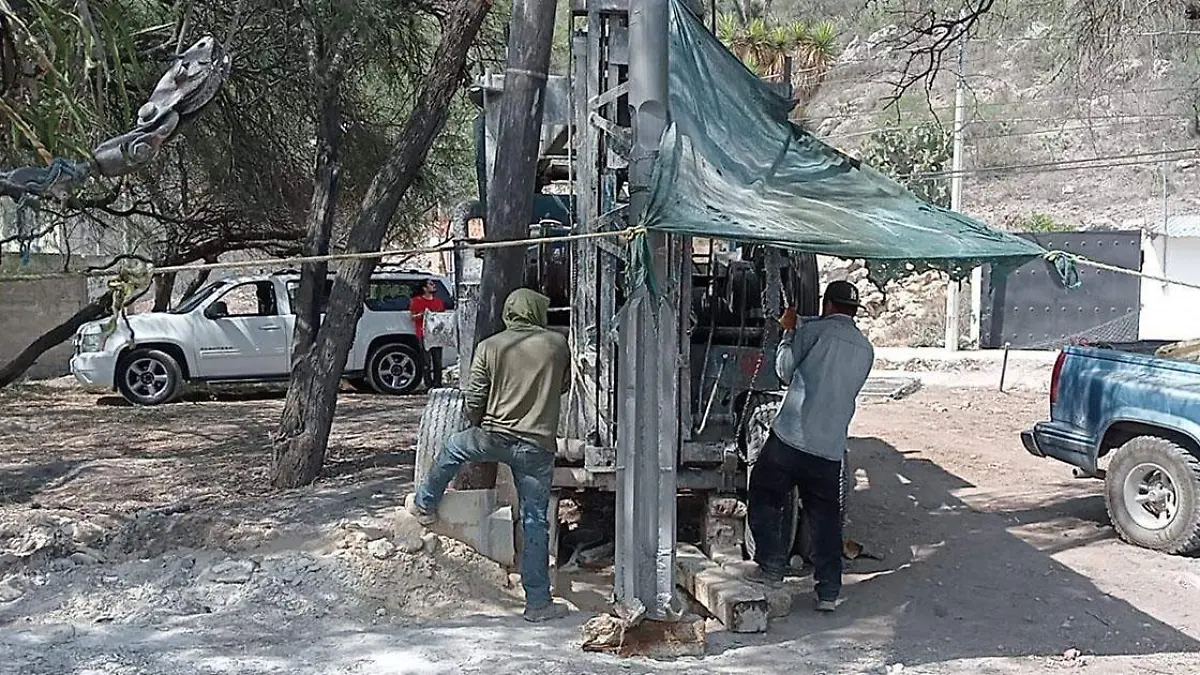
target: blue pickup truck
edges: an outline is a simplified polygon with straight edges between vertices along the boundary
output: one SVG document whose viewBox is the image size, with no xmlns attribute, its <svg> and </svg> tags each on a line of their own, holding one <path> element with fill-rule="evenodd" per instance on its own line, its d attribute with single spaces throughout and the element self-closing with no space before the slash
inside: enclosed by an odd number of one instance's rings
<svg viewBox="0 0 1200 675">
<path fill-rule="evenodd" d="M 1056 459 L 1076 467 L 1077 475 L 1104 479 L 1108 513 L 1120 537 L 1129 543 L 1169 553 L 1189 553 L 1200 550 L 1200 364 L 1154 356 L 1117 347 L 1064 347 L 1052 371 L 1050 398 L 1050 420 L 1022 433 L 1022 443 L 1032 455 Z"/>
</svg>

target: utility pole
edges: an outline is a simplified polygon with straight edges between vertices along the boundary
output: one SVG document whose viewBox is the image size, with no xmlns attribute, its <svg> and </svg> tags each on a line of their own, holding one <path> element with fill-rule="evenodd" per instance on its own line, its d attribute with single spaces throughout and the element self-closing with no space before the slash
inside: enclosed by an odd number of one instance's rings
<svg viewBox="0 0 1200 675">
<path fill-rule="evenodd" d="M 951 210 L 961 211 L 961 201 L 964 140 L 966 79 L 965 75 L 966 61 L 966 35 L 960 38 L 958 57 L 958 69 L 956 85 L 951 186 Z M 949 279 L 946 292 L 945 348 L 949 351 L 958 351 L 960 330 L 959 309 L 960 281 Z M 973 284 L 973 294 L 978 293 L 978 284 Z M 978 322 L 977 313 L 972 320 L 973 325 Z M 972 303 L 973 309 L 975 304 L 974 299 Z"/>
<path fill-rule="evenodd" d="M 677 467 L 680 438 L 679 406 L 680 394 L 680 296 L 682 249 L 679 238 L 649 232 L 650 261 L 658 292 L 644 286 L 634 290 L 618 321 L 619 343 L 617 462 L 615 599 L 627 606 L 643 605 L 647 619 L 666 620 L 677 618 L 673 604 L 675 589 L 675 548 Z M 659 144 L 668 123 L 668 3 L 663 0 L 629 0 L 629 100 L 633 137 L 629 176 L 631 225 L 641 224 L 649 196 L 650 179 Z"/>
<path fill-rule="evenodd" d="M 506 67 L 501 98 L 496 157 L 488 191 L 484 238 L 490 241 L 527 239 L 532 215 L 545 98 L 557 0 L 513 0 L 507 49 Z M 501 310 L 506 297 L 523 282 L 525 247 L 511 246 L 490 250 L 484 257 L 482 276 L 488 282 L 480 285 L 474 332 L 474 345 L 504 329 Z M 456 489 L 484 489 L 494 487 L 497 471 L 495 463 L 466 465 L 453 483 Z"/>
</svg>

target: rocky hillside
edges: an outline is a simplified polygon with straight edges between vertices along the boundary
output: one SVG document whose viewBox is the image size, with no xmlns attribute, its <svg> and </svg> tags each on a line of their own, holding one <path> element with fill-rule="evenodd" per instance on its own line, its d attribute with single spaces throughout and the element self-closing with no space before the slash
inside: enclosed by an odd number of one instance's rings
<svg viewBox="0 0 1200 675">
<path fill-rule="evenodd" d="M 1169 215 L 1200 212 L 1195 85 L 1200 73 L 1193 61 L 1198 34 L 1181 25 L 1153 31 L 1150 24 L 1127 28 L 1130 34 L 1121 50 L 1079 67 L 1073 58 L 1075 28 L 1039 19 L 1035 10 L 985 18 L 981 37 L 968 43 L 966 71 L 967 92 L 963 200 L 962 210 L 996 227 L 1010 227 L 1033 212 L 1043 213 L 1064 228 L 1137 228 L 1161 222 L 1165 208 Z M 906 55 L 895 43 L 903 23 L 887 23 L 888 16 L 849 14 L 842 17 L 844 50 L 809 112 L 809 127 L 821 138 L 848 152 L 857 153 L 873 131 L 888 125 L 911 126 L 931 119 L 953 129 L 955 52 L 947 55 L 943 73 L 925 90 L 919 83 L 895 103 L 887 101 Z"/>
<path fill-rule="evenodd" d="M 1062 4 L 1040 6 L 1015 0 L 982 21 L 980 36 L 968 43 L 965 72 L 967 90 L 962 210 L 994 227 L 1020 231 L 1036 213 L 1043 227 L 1055 229 L 1154 229 L 1166 215 L 1200 214 L 1200 172 L 1195 85 L 1200 76 L 1194 57 L 1200 36 L 1198 27 L 1160 17 L 1122 27 L 1121 43 L 1087 63 L 1078 58 L 1078 28 L 1062 15 Z M 889 100 L 907 56 L 896 42 L 906 23 L 897 12 L 858 10 L 819 3 L 806 11 L 826 11 L 844 27 L 843 50 L 826 83 L 807 111 L 807 126 L 822 139 L 851 154 L 860 155 L 874 132 L 888 126 L 911 127 L 930 120 L 953 129 L 957 53 L 947 53 L 942 73 L 925 87 L 918 83 L 897 100 Z M 847 278 L 858 281 L 868 301 L 863 326 L 879 345 L 935 346 L 944 343 L 944 280 L 925 274 L 880 292 L 869 285 L 859 262 L 825 261 L 823 279 Z M 804 16 L 778 1 L 772 11 Z"/>
</svg>

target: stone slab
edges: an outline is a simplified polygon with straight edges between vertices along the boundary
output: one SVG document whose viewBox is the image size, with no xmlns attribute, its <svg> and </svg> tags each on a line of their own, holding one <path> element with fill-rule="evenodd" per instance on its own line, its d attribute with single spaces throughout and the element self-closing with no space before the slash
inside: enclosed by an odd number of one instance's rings
<svg viewBox="0 0 1200 675">
<path fill-rule="evenodd" d="M 696 547 L 681 543 L 676 550 L 676 567 L 679 585 L 688 592 L 731 632 L 744 633 L 766 632 L 768 626 L 769 604 L 763 588 L 747 582 L 731 570 L 725 568 L 708 558 Z"/>
</svg>

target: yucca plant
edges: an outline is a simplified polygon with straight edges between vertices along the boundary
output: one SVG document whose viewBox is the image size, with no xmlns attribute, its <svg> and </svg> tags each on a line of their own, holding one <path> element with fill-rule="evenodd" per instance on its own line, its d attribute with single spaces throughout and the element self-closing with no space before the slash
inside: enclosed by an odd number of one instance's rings
<svg viewBox="0 0 1200 675">
<path fill-rule="evenodd" d="M 115 2 L 91 3 L 84 1 L 65 3 L 52 0 L 29 0 L 19 5 L 0 0 L 0 20 L 9 40 L 0 71 L 16 76 L 6 78 L 0 91 L 0 130 L 5 136 L 3 154 L 9 163 L 38 160 L 45 162 L 56 156 L 88 156 L 91 144 L 107 132 L 127 125 L 133 118 L 143 94 L 128 92 L 129 83 L 144 80 L 146 76 L 137 50 L 138 40 L 156 31 L 171 28 L 171 24 L 149 28 L 137 22 L 136 5 Z M 159 37 L 169 40 L 166 30 Z"/>
<path fill-rule="evenodd" d="M 836 26 L 829 20 L 810 25 L 798 20 L 783 24 L 773 24 L 762 18 L 752 18 L 743 24 L 735 14 L 721 14 L 717 22 L 717 36 L 726 47 L 753 71 L 765 79 L 781 79 L 784 75 L 787 57 L 792 59 L 792 81 L 794 102 L 801 111 L 815 95 L 824 81 L 839 52 Z"/>
</svg>

